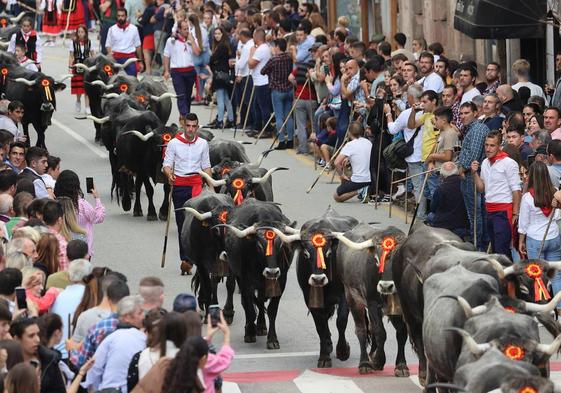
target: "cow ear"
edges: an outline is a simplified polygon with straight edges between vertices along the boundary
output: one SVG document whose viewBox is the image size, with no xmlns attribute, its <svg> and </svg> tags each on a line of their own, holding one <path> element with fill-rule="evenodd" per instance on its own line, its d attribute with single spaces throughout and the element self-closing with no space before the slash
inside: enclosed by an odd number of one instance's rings
<svg viewBox="0 0 561 393">
<path fill-rule="evenodd" d="M 59 82 L 55 82 L 54 85 L 54 90 L 57 91 L 61 91 L 65 89 L 66 88 L 66 84 Z"/>
</svg>

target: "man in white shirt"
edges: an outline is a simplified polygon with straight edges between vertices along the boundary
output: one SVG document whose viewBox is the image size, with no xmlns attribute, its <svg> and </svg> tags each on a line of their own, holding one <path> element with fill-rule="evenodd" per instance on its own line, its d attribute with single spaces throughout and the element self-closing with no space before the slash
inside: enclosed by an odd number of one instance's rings
<svg viewBox="0 0 561 393">
<path fill-rule="evenodd" d="M 335 160 L 334 164 L 341 181 L 341 185 L 337 189 L 333 196 L 336 202 L 343 202 L 357 195 L 363 202 L 369 196 L 368 189 L 371 185 L 370 164 L 370 158 L 372 147 L 371 141 L 363 137 L 364 131 L 361 122 L 352 122 L 348 130 L 350 141 L 342 149 L 340 153 Z M 348 162 L 351 166 L 352 174 L 349 179 L 344 172 L 344 167 Z"/>
<path fill-rule="evenodd" d="M 462 94 L 461 98 L 460 105 L 468 102 L 472 101 L 475 96 L 481 95 L 479 91 L 475 86 L 477 75 L 477 70 L 469 64 L 462 64 L 458 69 L 460 70 L 459 75 L 459 84 L 462 89 Z"/>
<path fill-rule="evenodd" d="M 500 131 L 496 130 L 490 132 L 485 139 L 485 154 L 487 158 L 481 163 L 481 175 L 479 175 L 479 161 L 473 161 L 471 165 L 471 171 L 478 191 L 485 194 L 487 217 L 487 228 L 492 247 L 492 252 L 511 256 L 512 225 L 518 218 L 521 196 L 521 185 L 518 164 L 505 153 L 501 151 L 502 135 Z"/>
<path fill-rule="evenodd" d="M 167 80 L 171 76 L 176 95 L 178 95 L 177 104 L 180 115 L 185 117 L 190 113 L 192 92 L 196 77 L 196 73 L 194 65 L 193 56 L 199 56 L 200 50 L 197 41 L 190 32 L 188 22 L 184 20 L 179 22 L 177 30 L 177 37 L 171 37 L 167 39 L 164 51 L 163 63 L 164 69 L 163 77 Z"/>
<path fill-rule="evenodd" d="M 210 178 L 212 175 L 210 162 L 208 141 L 198 137 L 197 132 L 199 125 L 197 114 L 191 113 L 185 117 L 183 124 L 183 132 L 179 134 L 167 144 L 163 165 L 163 173 L 168 179 L 169 183 L 173 185 L 173 190 L 172 197 L 175 209 L 175 214 L 179 241 L 180 257 L 184 266 L 192 266 L 187 259 L 187 255 L 180 240 L 182 227 L 184 219 L 184 211 L 180 210 L 187 201 L 201 193 L 203 184 L 202 177 L 198 174 L 202 171 L 206 172 Z M 214 191 L 212 184 L 208 182 L 208 188 L 210 192 Z M 188 274 L 191 269 L 187 269 Z"/>
<path fill-rule="evenodd" d="M 255 46 L 250 30 L 246 28 L 239 30 L 238 36 L 239 40 L 237 45 L 237 49 L 235 65 L 236 84 L 235 87 L 234 99 L 236 107 L 239 107 L 240 121 L 243 122 L 246 114 L 249 109 L 249 99 L 250 93 L 253 87 L 252 79 L 250 77 L 250 70 L 248 64 L 251 48 Z M 252 120 L 252 112 L 250 111 L 248 119 L 249 128 L 251 128 Z M 243 93 L 245 89 L 245 97 Z"/>
<path fill-rule="evenodd" d="M 268 75 L 261 75 L 261 71 L 272 56 L 270 47 L 265 41 L 265 31 L 261 28 L 257 28 L 253 35 L 254 45 L 250 50 L 250 57 L 248 61 L 248 65 L 251 72 L 254 88 L 254 100 L 249 106 L 253 105 L 254 111 L 254 120 L 253 125 L 255 130 L 254 135 L 260 131 L 269 118 L 272 110 L 271 93 L 269 86 Z M 247 134 L 251 136 L 252 132 Z"/>
<path fill-rule="evenodd" d="M 512 71 L 514 75 L 518 82 L 511 87 L 517 92 L 522 87 L 527 87 L 530 91 L 530 96 L 539 96 L 547 100 L 543 90 L 540 86 L 533 83 L 529 81 L 530 75 L 530 64 L 527 60 L 523 59 L 518 59 L 513 63 L 512 67 Z"/>
<path fill-rule="evenodd" d="M 423 76 L 417 83 L 418 83 L 423 87 L 423 91 L 432 90 L 439 94 L 443 91 L 444 87 L 444 82 L 442 78 L 439 74 L 434 71 L 434 59 L 433 55 L 429 52 L 421 52 L 419 59 L 419 65 L 420 71 Z"/>
<path fill-rule="evenodd" d="M 127 74 L 132 76 L 136 76 L 138 72 L 142 72 L 144 68 L 142 62 L 142 51 L 139 33 L 137 27 L 127 22 L 127 10 L 121 7 L 117 11 L 117 23 L 109 28 L 106 43 L 106 48 L 108 56 L 112 56 L 117 63 L 124 64 L 128 59 L 137 58 L 138 60 L 128 64 L 124 69 Z"/>
<path fill-rule="evenodd" d="M 23 132 L 18 127 L 18 125 L 21 121 L 24 115 L 24 105 L 19 101 L 15 100 L 11 101 L 8 107 L 7 115 L 0 115 L 0 128 L 8 131 L 14 135 L 14 141 L 20 141 L 25 142 L 27 138 Z"/>
</svg>

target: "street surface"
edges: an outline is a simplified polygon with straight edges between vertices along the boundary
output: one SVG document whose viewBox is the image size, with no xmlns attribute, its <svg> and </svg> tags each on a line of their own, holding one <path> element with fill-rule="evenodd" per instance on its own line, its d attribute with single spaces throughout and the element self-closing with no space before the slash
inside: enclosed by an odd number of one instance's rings
<svg viewBox="0 0 561 393">
<path fill-rule="evenodd" d="M 417 382 L 417 359 L 408 343 L 406 355 L 413 376 L 400 379 L 392 377 L 396 351 L 395 332 L 389 323 L 386 324 L 388 339 L 386 343 L 387 364 L 385 371 L 361 377 L 357 369 L 359 359 L 358 342 L 354 333 L 354 325 L 350 314 L 346 340 L 351 344 L 351 357 L 345 362 L 338 361 L 333 353 L 333 369 L 315 369 L 319 352 L 319 341 L 312 318 L 308 313 L 293 267 L 289 272 L 287 287 L 281 300 L 277 320 L 277 330 L 281 350 L 266 350 L 266 337 L 258 337 L 257 342 L 249 345 L 243 342 L 244 313 L 237 292 L 234 299 L 235 317 L 232 326 L 232 345 L 236 352 L 235 360 L 224 377 L 226 382 L 222 392 L 267 392 L 271 393 L 314 392 L 336 392 L 357 393 L 370 391 L 399 392 L 420 392 Z M 52 125 L 47 129 L 46 143 L 50 153 L 62 157 L 61 169 L 74 169 L 80 176 L 85 190 L 85 177 L 93 177 L 106 209 L 105 223 L 95 226 L 95 255 L 91 262 L 98 266 L 106 266 L 126 274 L 132 291 L 136 289 L 139 281 L 143 276 L 156 275 L 165 282 L 165 306 L 170 307 L 175 295 L 181 292 L 190 292 L 191 276 L 180 276 L 176 226 L 172 221 L 165 269 L 160 268 L 160 264 L 165 226 L 165 222 L 148 222 L 145 217 L 134 217 L 111 200 L 110 189 L 111 185 L 110 168 L 105 148 L 94 144 L 94 127 L 91 121 L 74 119 L 74 96 L 70 95 L 70 80 L 66 81 L 68 88 L 56 95 L 57 106 Z M 288 218 L 298 222 L 298 227 L 306 221 L 321 215 L 330 204 L 341 214 L 353 216 L 364 222 L 379 222 L 380 226 L 394 225 L 407 232 L 403 213 L 394 208 L 389 220 L 387 205 L 380 205 L 376 211 L 373 205 L 361 204 L 356 199 L 342 204 L 333 201 L 332 196 L 337 184 L 330 184 L 331 176 L 323 176 L 309 195 L 305 192 L 317 176 L 311 158 L 299 156 L 291 151 L 273 151 L 262 165 L 267 168 L 278 166 L 289 167 L 290 171 L 280 171 L 273 175 L 275 198 Z M 44 49 L 44 71 L 56 79 L 67 73 L 68 55 L 67 46 L 62 47 L 59 39 L 58 46 Z M 257 145 L 244 145 L 250 159 L 254 159 L 271 144 L 272 139 L 265 139 Z M 203 125 L 210 121 L 210 109 L 196 105 L 194 109 Z M 215 137 L 233 140 L 233 130 L 215 130 Z M 159 209 L 163 198 L 162 185 L 157 185 L 154 201 Z M 331 330 L 334 342 L 337 338 L 336 322 L 331 319 Z M 219 297 L 221 305 L 225 299 L 225 286 L 219 286 Z M 178 115 L 175 103 L 170 122 L 177 121 Z M 255 142 L 252 138 L 242 137 L 238 131 L 237 140 Z M 143 192 L 143 210 L 146 215 L 147 201 Z M 219 347 L 221 338 L 217 337 L 214 342 Z M 37 137 L 31 130 L 32 144 Z M 545 332 L 546 342 L 552 339 Z"/>
</svg>

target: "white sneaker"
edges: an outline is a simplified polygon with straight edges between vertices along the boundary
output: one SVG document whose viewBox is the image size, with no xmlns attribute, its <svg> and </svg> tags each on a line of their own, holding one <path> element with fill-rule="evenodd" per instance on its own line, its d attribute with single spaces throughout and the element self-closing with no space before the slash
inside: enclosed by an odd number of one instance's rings
<svg viewBox="0 0 561 393">
<path fill-rule="evenodd" d="M 81 103 L 80 101 L 76 101 L 75 106 L 75 112 L 78 114 L 80 114 L 81 110 Z"/>
<path fill-rule="evenodd" d="M 85 107 L 85 114 L 87 115 L 91 115 L 91 112 L 90 107 Z"/>
<path fill-rule="evenodd" d="M 396 193 L 392 196 L 392 200 L 394 200 L 394 202 L 398 198 L 405 194 L 406 189 L 404 185 L 403 184 L 399 184 Z"/>
</svg>

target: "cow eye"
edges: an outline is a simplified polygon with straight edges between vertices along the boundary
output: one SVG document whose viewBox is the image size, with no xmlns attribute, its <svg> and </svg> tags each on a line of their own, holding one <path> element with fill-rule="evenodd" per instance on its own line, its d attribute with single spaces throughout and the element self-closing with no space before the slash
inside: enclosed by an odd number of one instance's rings
<svg viewBox="0 0 561 393">
<path fill-rule="evenodd" d="M 304 249 L 303 252 L 304 256 L 306 259 L 310 259 L 310 254 L 308 250 L 306 249 Z"/>
</svg>

